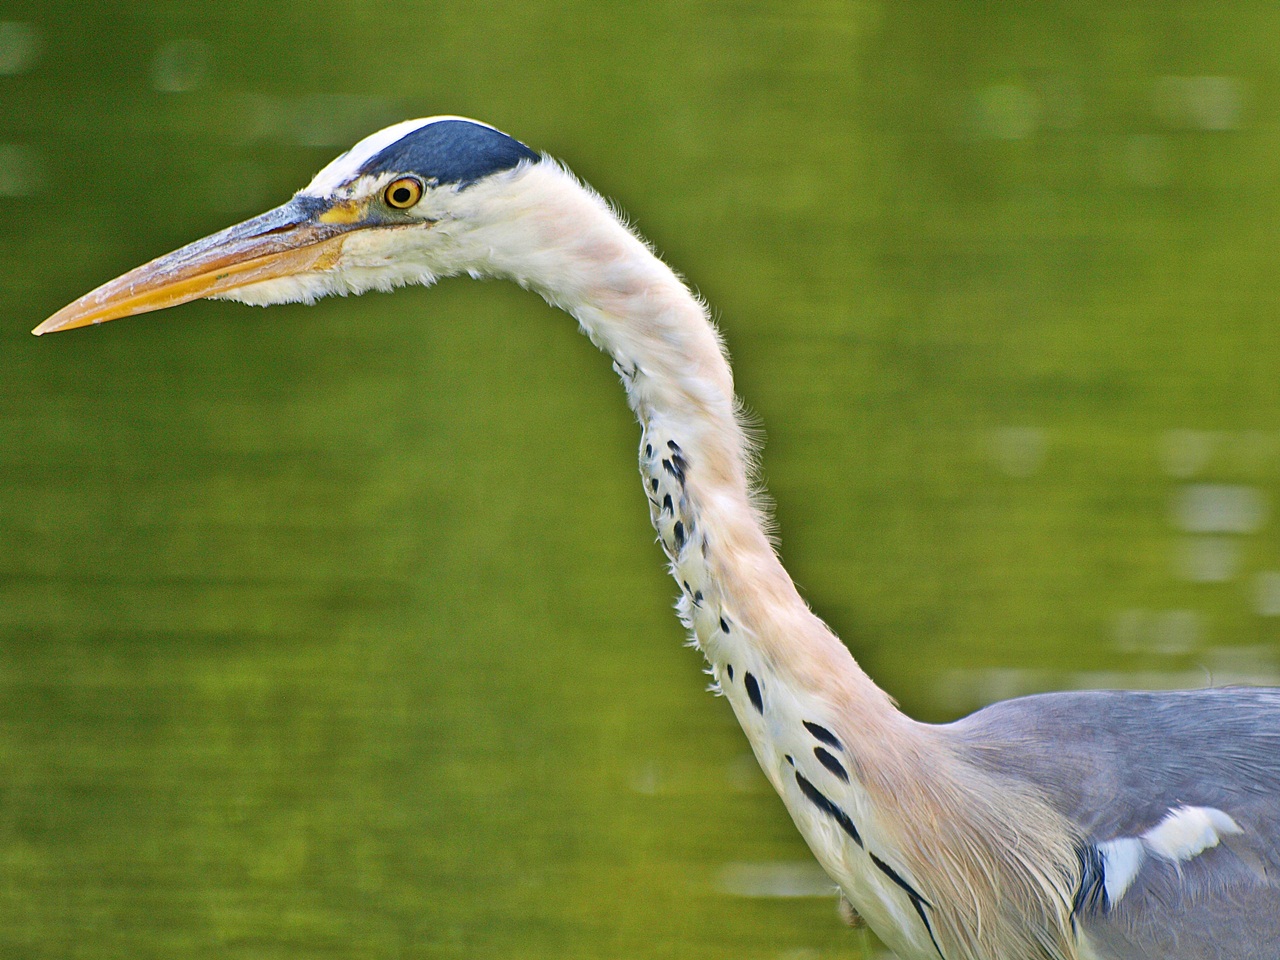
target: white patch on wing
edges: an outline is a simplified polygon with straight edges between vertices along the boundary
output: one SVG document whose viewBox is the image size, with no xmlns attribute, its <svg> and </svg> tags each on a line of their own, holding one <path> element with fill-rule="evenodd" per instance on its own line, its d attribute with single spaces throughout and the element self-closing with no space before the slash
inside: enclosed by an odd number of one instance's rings
<svg viewBox="0 0 1280 960">
<path fill-rule="evenodd" d="M 1141 838 L 1118 838 L 1097 845 L 1104 863 L 1104 886 L 1108 902 L 1114 904 L 1120 900 L 1134 880 L 1142 865 L 1145 855 Z"/>
<path fill-rule="evenodd" d="M 378 131 L 363 139 L 325 166 L 300 193 L 307 196 L 320 197 L 330 197 L 337 188 L 355 176 L 362 165 L 392 144 L 413 132 L 430 124 L 442 121 L 459 120 L 495 129 L 488 125 L 468 118 L 446 115 L 403 121 Z"/>
<path fill-rule="evenodd" d="M 1224 836 L 1242 833 L 1242 829 L 1230 815 L 1216 808 L 1181 806 L 1171 810 L 1158 824 L 1138 837 L 1122 837 L 1100 843 L 1096 846 L 1104 861 L 1104 885 L 1109 904 L 1117 903 L 1133 883 L 1148 854 L 1173 863 L 1185 862 L 1218 845 Z"/>
<path fill-rule="evenodd" d="M 1167 860 L 1176 861 L 1185 861 L 1218 844 L 1223 836 L 1242 833 L 1242 828 L 1228 814 L 1215 808 L 1184 806 L 1174 809 L 1155 827 L 1143 834 L 1143 842 L 1150 851 Z"/>
</svg>

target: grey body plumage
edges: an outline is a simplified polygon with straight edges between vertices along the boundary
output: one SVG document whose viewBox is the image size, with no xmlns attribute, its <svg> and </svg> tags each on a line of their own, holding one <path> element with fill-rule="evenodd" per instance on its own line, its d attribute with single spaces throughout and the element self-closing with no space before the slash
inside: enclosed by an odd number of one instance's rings
<svg viewBox="0 0 1280 960">
<path fill-rule="evenodd" d="M 1074 917 L 1101 956 L 1246 960 L 1280 957 L 1280 706 L 1280 689 L 1234 687 L 1184 691 L 1090 691 L 1047 693 L 996 703 L 948 726 L 961 751 L 994 774 L 1034 784 L 1080 832 L 1082 844 L 1093 846 L 1120 838 L 1137 837 L 1154 828 L 1174 809 L 1189 806 L 1225 811 L 1242 830 L 1183 862 L 1154 858 L 1144 863 L 1124 895 L 1112 904 L 1101 890 L 1084 898 Z"/>
</svg>

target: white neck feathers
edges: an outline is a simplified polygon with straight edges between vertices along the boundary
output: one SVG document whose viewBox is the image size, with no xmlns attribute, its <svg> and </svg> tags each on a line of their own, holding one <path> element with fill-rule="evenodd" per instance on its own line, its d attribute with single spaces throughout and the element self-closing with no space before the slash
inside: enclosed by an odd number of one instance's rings
<svg viewBox="0 0 1280 960">
<path fill-rule="evenodd" d="M 751 445 L 738 416 L 730 366 L 704 306 L 598 196 L 550 161 L 542 161 L 495 185 L 480 184 L 459 195 L 471 209 L 459 222 L 488 224 L 457 231 L 458 254 L 475 272 L 512 279 L 573 315 L 595 344 L 611 355 L 643 430 L 639 462 L 650 514 L 681 594 L 678 610 L 745 731 L 760 763 L 820 860 L 877 928 L 905 956 L 932 956 L 939 945 L 949 958 L 1028 955 L 1028 944 L 1038 944 L 1036 956 L 1069 956 L 1062 940 L 1045 947 L 1030 924 L 988 928 L 1015 932 L 992 953 L 983 937 L 981 917 L 996 912 L 1012 914 L 1047 890 L 1056 911 L 1065 909 L 1075 851 L 1051 812 L 1034 798 L 1013 796 L 979 777 L 956 756 L 939 729 L 917 724 L 900 713 L 799 595 L 775 553 L 750 487 Z M 1018 849 L 1017 818 L 1041 819 L 1057 845 L 1039 862 L 1063 864 L 1061 873 L 1041 873 Z M 1001 854 L 977 859 L 998 864 L 1012 851 L 1011 871 L 976 877 L 965 873 L 973 852 L 990 847 Z M 1065 937 L 1065 911 L 1049 922 Z M 452 226 L 443 221 L 433 229 L 449 237 Z"/>
<path fill-rule="evenodd" d="M 676 579 L 692 593 L 716 590 L 767 657 L 785 664 L 797 646 L 825 648 L 838 659 L 838 669 L 825 671 L 828 682 L 838 673 L 862 675 L 843 647 L 806 607 L 778 560 L 750 491 L 751 446 L 739 418 L 732 376 L 723 345 L 702 304 L 658 257 L 621 222 L 605 201 L 560 167 L 546 160 L 519 172 L 501 188 L 502 226 L 485 227 L 470 238 L 488 250 L 489 271 L 531 288 L 576 318 L 587 335 L 613 359 L 643 428 L 652 466 L 641 463 L 650 500 L 657 500 L 656 526 L 662 518 L 663 498 L 654 498 L 653 479 L 676 482 L 661 462 L 678 451 L 684 465 L 666 520 L 683 520 L 682 533 L 691 542 L 690 521 L 707 539 L 704 585 L 685 575 Z M 704 627 L 695 616 L 691 623 L 711 662 L 722 635 L 717 616 Z M 679 569 L 684 547 L 668 551 Z M 867 686 L 889 710 L 889 700 L 868 682 Z M 480 208 L 489 201 L 477 186 L 475 202 Z M 681 494 L 687 515 L 679 515 Z"/>
</svg>

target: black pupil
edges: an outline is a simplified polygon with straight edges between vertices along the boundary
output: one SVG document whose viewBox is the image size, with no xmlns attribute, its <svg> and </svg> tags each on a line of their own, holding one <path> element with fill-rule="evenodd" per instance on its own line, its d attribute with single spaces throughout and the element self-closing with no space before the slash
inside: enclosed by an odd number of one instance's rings
<svg viewBox="0 0 1280 960">
<path fill-rule="evenodd" d="M 394 202 L 401 204 L 406 204 L 410 201 L 412 194 L 410 189 L 405 186 L 401 186 L 394 189 L 392 195 Z"/>
</svg>

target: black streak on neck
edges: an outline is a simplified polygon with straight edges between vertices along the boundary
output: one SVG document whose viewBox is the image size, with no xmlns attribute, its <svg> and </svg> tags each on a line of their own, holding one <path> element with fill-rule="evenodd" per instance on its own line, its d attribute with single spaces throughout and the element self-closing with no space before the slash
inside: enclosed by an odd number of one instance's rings
<svg viewBox="0 0 1280 960">
<path fill-rule="evenodd" d="M 845 783 L 849 783 L 850 779 L 846 770 L 837 758 L 821 746 L 814 747 L 814 753 L 819 762 L 835 776 Z"/>
<path fill-rule="evenodd" d="M 795 776 L 797 783 L 805 797 L 822 812 L 834 820 L 853 840 L 860 848 L 864 845 L 859 832 L 851 819 L 845 811 L 827 797 L 797 770 Z"/>
<path fill-rule="evenodd" d="M 844 748 L 839 739 L 828 729 L 816 723 L 808 721 L 802 721 L 804 726 L 808 732 L 821 742 L 843 752 Z"/>
<path fill-rule="evenodd" d="M 940 957 L 944 956 L 936 939 L 930 922 L 925 912 L 925 908 L 932 905 L 891 867 L 873 853 L 868 852 L 872 863 L 893 882 L 906 892 L 914 908 L 925 927 L 936 950 Z"/>
<path fill-rule="evenodd" d="M 750 700 L 757 712 L 763 715 L 764 711 L 761 689 L 757 680 L 752 673 L 746 672 L 744 678 L 744 683 Z"/>
</svg>

